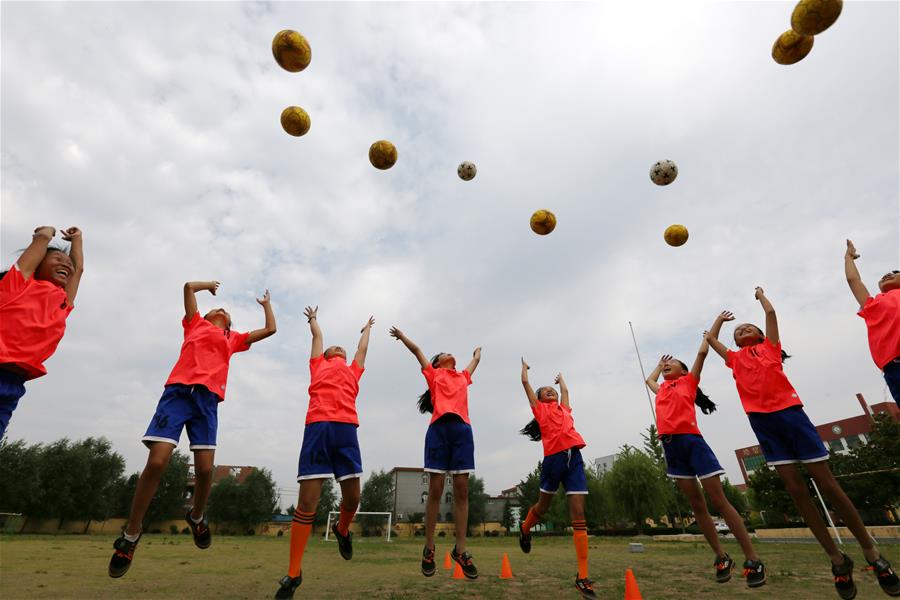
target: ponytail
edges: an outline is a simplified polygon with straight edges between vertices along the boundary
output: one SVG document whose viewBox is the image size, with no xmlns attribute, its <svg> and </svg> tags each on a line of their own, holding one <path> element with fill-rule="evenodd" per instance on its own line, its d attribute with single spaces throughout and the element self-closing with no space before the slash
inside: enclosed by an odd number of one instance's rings
<svg viewBox="0 0 900 600">
<path fill-rule="evenodd" d="M 519 431 L 519 433 L 528 437 L 532 441 L 541 441 L 542 437 L 539 425 L 536 419 L 532 419 L 528 424 Z"/>
<path fill-rule="evenodd" d="M 782 348 L 781 353 L 781 360 L 783 364 L 788 358 L 791 358 L 791 355 L 787 354 Z"/>
<path fill-rule="evenodd" d="M 434 408 L 432 399 L 430 389 L 426 389 L 426 391 L 419 396 L 417 403 L 419 412 L 423 414 L 428 413 L 434 413 Z M 439 353 L 432 357 L 431 362 L 432 368 L 437 368 L 438 360 L 443 353 Z"/>
<path fill-rule="evenodd" d="M 710 414 L 716 410 L 716 405 L 698 386 L 694 402 L 701 410 L 706 415 Z"/>
</svg>

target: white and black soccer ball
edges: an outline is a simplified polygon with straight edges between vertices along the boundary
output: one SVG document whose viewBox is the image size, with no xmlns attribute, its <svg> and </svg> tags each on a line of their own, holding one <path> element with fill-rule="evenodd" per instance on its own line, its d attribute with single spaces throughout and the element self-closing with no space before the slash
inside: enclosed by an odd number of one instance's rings
<svg viewBox="0 0 900 600">
<path fill-rule="evenodd" d="M 463 161 L 458 167 L 457 171 L 460 178 L 465 181 L 469 181 L 473 179 L 476 175 L 477 171 L 475 164 L 469 161 Z"/>
<path fill-rule="evenodd" d="M 651 167 L 649 175 L 653 183 L 662 186 L 672 183 L 676 178 L 678 174 L 678 169 L 676 164 L 671 160 L 666 159 L 658 161 Z"/>
</svg>

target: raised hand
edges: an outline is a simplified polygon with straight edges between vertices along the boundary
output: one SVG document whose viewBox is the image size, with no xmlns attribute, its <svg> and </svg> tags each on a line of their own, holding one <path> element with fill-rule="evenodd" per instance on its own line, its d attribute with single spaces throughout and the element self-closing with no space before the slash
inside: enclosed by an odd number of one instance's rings
<svg viewBox="0 0 900 600">
<path fill-rule="evenodd" d="M 361 330 L 361 333 L 365 332 L 368 327 L 369 329 L 373 327 L 375 323 L 374 316 L 370 316 L 370 317 L 367 322 L 363 327 Z"/>
<path fill-rule="evenodd" d="M 304 316 L 306 316 L 309 323 L 312 320 L 317 318 L 317 314 L 318 306 L 315 307 L 315 308 L 308 306 L 304 308 Z"/>
<path fill-rule="evenodd" d="M 77 227 L 72 227 L 62 229 L 61 227 L 60 231 L 62 238 L 66 241 L 72 242 L 74 240 L 82 238 L 82 231 Z"/>
<path fill-rule="evenodd" d="M 207 288 L 210 292 L 211 294 L 215 296 L 220 285 L 220 282 L 216 281 L 212 281 L 208 282 L 208 288 Z"/>
<path fill-rule="evenodd" d="M 558 373 L 554 379 L 554 383 L 563 386 L 565 386 L 565 381 L 564 381 L 562 373 Z"/>
<path fill-rule="evenodd" d="M 478 348 L 477 346 L 473 352 L 473 358 L 479 360 L 480 362 L 481 356 L 481 347 L 479 346 Z"/>
<path fill-rule="evenodd" d="M 524 370 L 530 370 L 530 366 L 528 365 L 524 359 L 524 357 L 521 358 L 521 363 Z"/>
<path fill-rule="evenodd" d="M 733 321 L 735 318 L 732 312 L 726 310 L 721 312 L 716 319 L 722 322 Z"/>
<path fill-rule="evenodd" d="M 51 226 L 38 226 L 34 231 L 34 235 L 42 235 L 47 237 L 51 239 L 55 236 L 56 232 L 55 228 Z"/>
<path fill-rule="evenodd" d="M 266 305 L 270 303 L 270 293 L 268 289 L 266 289 L 264 294 L 261 298 L 257 298 L 256 300 L 260 305 L 265 307 Z"/>
<path fill-rule="evenodd" d="M 845 254 L 845 258 L 850 258 L 848 259 L 854 260 L 858 259 L 860 256 L 855 247 L 853 243 L 850 239 L 846 239 L 847 249 Z"/>
<path fill-rule="evenodd" d="M 659 369 L 662 370 L 665 365 L 668 361 L 672 360 L 673 356 L 666 354 L 665 354 L 661 356 L 661 357 L 658 364 Z"/>
<path fill-rule="evenodd" d="M 390 336 L 398 340 L 403 340 L 404 336 L 403 332 L 396 327 L 392 326 L 389 331 Z"/>
<path fill-rule="evenodd" d="M 759 300 L 765 297 L 764 291 L 761 287 L 757 286 L 755 289 L 755 291 L 754 295 L 755 299 Z"/>
</svg>

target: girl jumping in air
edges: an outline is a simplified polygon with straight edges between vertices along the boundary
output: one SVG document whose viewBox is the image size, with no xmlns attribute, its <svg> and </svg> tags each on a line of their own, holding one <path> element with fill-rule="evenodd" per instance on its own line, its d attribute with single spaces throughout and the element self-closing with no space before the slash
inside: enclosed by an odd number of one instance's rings
<svg viewBox="0 0 900 600">
<path fill-rule="evenodd" d="M 705 489 L 716 512 L 723 517 L 740 545 L 745 555 L 744 572 L 749 588 L 759 587 L 766 583 L 766 569 L 754 550 L 743 520 L 725 496 L 720 477 L 724 472 L 715 455 L 702 436 L 697 425 L 695 403 L 707 415 L 715 410 L 715 405 L 699 388 L 700 373 L 709 350 L 709 344 L 704 338 L 690 372 L 685 364 L 665 354 L 646 381 L 647 386 L 656 394 L 656 415 L 657 427 L 664 449 L 668 476 L 674 479 L 679 488 L 689 501 L 697 523 L 715 554 L 716 581 L 723 584 L 731 579 L 735 564 L 733 560 L 722 547 L 703 494 Z M 663 377 L 663 384 L 656 383 L 661 373 Z M 723 313 L 724 318 L 731 313 Z"/>
<path fill-rule="evenodd" d="M 472 382 L 472 376 L 481 359 L 481 348 L 476 348 L 472 359 L 464 370 L 456 371 L 456 359 L 449 353 L 439 353 L 429 361 L 419 347 L 395 327 L 391 327 L 390 335 L 403 343 L 418 360 L 429 389 L 420 396 L 418 404 L 421 413 L 433 413 L 425 438 L 424 471 L 431 473 L 426 510 L 426 540 L 421 563 L 422 574 L 429 578 L 435 574 L 435 552 L 434 533 L 443 490 L 445 472 L 453 476 L 453 503 L 456 543 L 450 556 L 460 565 L 465 576 L 472 580 L 479 576 L 471 554 L 466 549 L 466 536 L 468 517 L 468 477 L 475 469 L 473 436 L 468 414 L 467 388 Z"/>
<path fill-rule="evenodd" d="M 586 598 L 596 598 L 592 582 L 588 577 L 588 540 L 585 516 L 585 496 L 589 493 L 580 449 L 585 447 L 584 440 L 574 427 L 568 389 L 561 373 L 553 381 L 560 386 L 560 394 L 551 386 L 542 386 L 535 392 L 530 385 L 528 375 L 529 367 L 522 357 L 521 381 L 535 418 L 520 431 L 533 441 L 542 441 L 544 456 L 541 466 L 540 492 L 538 502 L 529 509 L 526 518 L 520 526 L 519 543 L 523 552 L 530 553 L 532 540 L 530 529 L 544 517 L 561 483 L 565 489 L 568 502 L 578 566 L 574 587 Z"/>
<path fill-rule="evenodd" d="M 768 464 L 776 469 L 804 520 L 832 561 L 832 572 L 837 593 L 844 600 L 855 598 L 857 591 L 853 578 L 853 560 L 839 550 L 813 500 L 797 465 L 802 462 L 820 490 L 858 541 L 883 590 L 890 596 L 900 596 L 900 581 L 887 560 L 881 556 L 856 509 L 832 474 L 828 465 L 828 452 L 802 407 L 799 397 L 783 371 L 783 361 L 787 356 L 782 350 L 775 309 L 758 286 L 754 294 L 766 314 L 766 333 L 756 326 L 747 323 L 736 326 L 734 339 L 740 351 L 731 351 L 717 340 L 723 323 L 734 319 L 730 312 L 724 312 L 717 317 L 706 338 L 732 371 L 741 401 Z"/>
<path fill-rule="evenodd" d="M 0 373 L 0 441 L 4 437 L 11 415 L 25 391 L 24 382 L 47 374 L 43 363 L 52 356 L 65 332 L 67 318 L 73 308 L 84 266 L 82 233 L 76 226 L 60 231 L 63 239 L 71 243 L 68 254 L 59 248 L 47 247 L 57 232 L 54 227 L 42 226 L 35 229 L 32 241 L 11 268 L 0 276 Z"/>
<path fill-rule="evenodd" d="M 111 577 L 122 577 L 129 570 L 142 530 L 142 521 L 180 437 L 182 430 L 186 426 L 195 465 L 195 490 L 192 509 L 185 516 L 198 549 L 207 549 L 211 543 L 211 535 L 204 512 L 212 482 L 217 426 L 217 404 L 224 400 L 230 357 L 234 353 L 248 350 L 252 344 L 276 333 L 276 325 L 268 290 L 257 302 L 264 308 L 265 327 L 246 333 L 233 332 L 231 315 L 222 308 L 212 309 L 201 318 L 194 293 L 205 290 L 215 295 L 219 285 L 217 281 L 189 282 L 184 285 L 184 339 L 178 360 L 170 374 L 154 415 L 142 440 L 149 449 L 148 460 L 137 484 L 129 518 L 121 536 L 114 543 L 114 551 L 107 569 Z"/>
<path fill-rule="evenodd" d="M 359 423 L 356 408 L 356 400 L 359 390 L 359 381 L 363 373 L 371 329 L 375 320 L 371 316 L 363 328 L 354 358 L 348 366 L 345 348 L 338 346 L 324 348 L 322 331 L 317 320 L 317 308 L 306 307 L 304 313 L 308 320 L 312 336 L 310 371 L 309 401 L 298 468 L 299 500 L 291 528 L 289 570 L 281 580 L 275 599 L 292 598 L 302 581 L 302 559 L 312 528 L 324 481 L 334 476 L 341 488 L 340 518 L 331 528 L 338 542 L 339 553 L 346 560 L 352 559 L 352 536 L 349 527 L 360 501 L 360 478 L 363 472 L 357 433 Z"/>
<path fill-rule="evenodd" d="M 864 319 L 867 327 L 870 350 L 873 360 L 882 372 L 888 387 L 896 403 L 900 406 L 900 271 L 896 270 L 886 273 L 879 281 L 878 285 L 881 293 L 873 298 L 863 282 L 854 261 L 860 257 L 852 242 L 848 239 L 844 262 L 845 266 L 845 273 L 849 287 L 860 307 L 857 314 Z"/>
</svg>

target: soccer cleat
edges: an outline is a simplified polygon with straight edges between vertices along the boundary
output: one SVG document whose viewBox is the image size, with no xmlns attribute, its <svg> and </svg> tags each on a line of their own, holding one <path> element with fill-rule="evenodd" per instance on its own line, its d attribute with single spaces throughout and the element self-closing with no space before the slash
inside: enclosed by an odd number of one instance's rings
<svg viewBox="0 0 900 600">
<path fill-rule="evenodd" d="M 717 583 L 725 583 L 731 579 L 733 570 L 735 569 L 735 563 L 731 557 L 726 553 L 722 556 L 716 558 L 714 565 L 716 569 L 716 574 L 715 578 Z"/>
<path fill-rule="evenodd" d="M 208 523 L 205 514 L 199 523 L 195 523 L 191 517 L 191 511 L 188 511 L 185 518 L 191 530 L 195 544 L 199 549 L 207 549 L 211 544 L 211 532 L 208 527 Z"/>
<path fill-rule="evenodd" d="M 427 577 L 430 577 L 434 575 L 436 569 L 434 557 L 435 553 L 435 549 L 429 549 L 427 545 L 426 545 L 423 550 L 421 565 L 422 574 Z"/>
<path fill-rule="evenodd" d="M 753 588 L 759 587 L 765 584 L 767 580 L 767 574 L 764 564 L 758 560 L 754 561 L 746 560 L 743 565 L 743 574 L 747 581 L 748 587 Z"/>
<path fill-rule="evenodd" d="M 280 586 L 274 597 L 276 600 L 287 599 L 292 599 L 296 590 L 302 584 L 302 573 L 296 577 L 291 577 L 288 575 L 284 576 L 279 582 Z"/>
<path fill-rule="evenodd" d="M 124 538 L 124 531 L 121 536 L 115 540 L 113 545 L 115 550 L 109 562 L 108 573 L 110 577 L 117 578 L 122 577 L 129 569 L 133 560 L 133 556 L 140 537 L 136 541 L 132 542 Z"/>
<path fill-rule="evenodd" d="M 895 597 L 900 596 L 900 579 L 891 567 L 890 563 L 880 555 L 877 560 L 873 562 L 867 561 L 874 571 L 878 582 L 884 592 L 890 596 Z"/>
<path fill-rule="evenodd" d="M 346 536 L 340 534 L 337 524 L 332 524 L 332 532 L 337 540 L 340 555 L 346 560 L 351 560 L 353 555 L 352 540 L 352 532 L 348 531 Z"/>
<path fill-rule="evenodd" d="M 520 527 L 519 538 L 519 544 L 521 549 L 525 554 L 530 553 L 532 537 L 530 533 L 525 533 L 524 529 Z"/>
<path fill-rule="evenodd" d="M 582 597 L 587 598 L 596 598 L 596 595 L 593 589 L 593 582 L 587 578 L 579 579 L 576 574 L 575 586 L 577 590 L 581 593 Z"/>
<path fill-rule="evenodd" d="M 462 552 L 461 554 L 457 553 L 457 549 L 455 545 L 451 552 L 451 558 L 460 565 L 466 578 L 471 579 L 477 579 L 478 575 L 477 569 L 473 562 L 471 554 L 467 551 Z"/>
<path fill-rule="evenodd" d="M 834 578 L 834 585 L 839 596 L 844 600 L 853 600 L 857 594 L 857 589 L 853 579 L 853 562 L 850 557 L 842 553 L 844 560 L 843 565 L 836 565 L 832 564 L 832 571 Z"/>
</svg>

